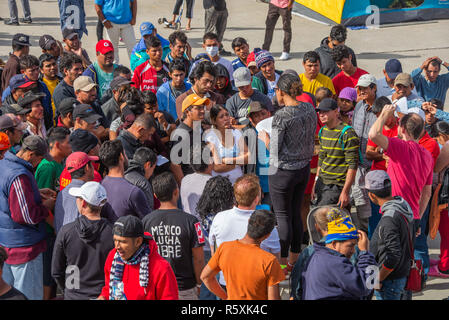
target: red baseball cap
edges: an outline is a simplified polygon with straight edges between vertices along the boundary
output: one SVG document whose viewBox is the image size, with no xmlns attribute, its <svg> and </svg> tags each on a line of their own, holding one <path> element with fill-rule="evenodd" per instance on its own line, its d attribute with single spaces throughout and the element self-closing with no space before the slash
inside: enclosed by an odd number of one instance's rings
<svg viewBox="0 0 449 320">
<path fill-rule="evenodd" d="M 114 48 L 112 44 L 109 40 L 100 40 L 96 45 L 96 51 L 99 52 L 104 55 L 105 54 L 109 52 L 114 51 Z"/>
<path fill-rule="evenodd" d="M 69 173 L 71 173 L 85 166 L 88 162 L 93 161 L 98 161 L 100 157 L 92 156 L 88 156 L 86 153 L 82 152 L 75 152 L 71 154 L 70 154 L 66 160 L 66 167 Z"/>
</svg>

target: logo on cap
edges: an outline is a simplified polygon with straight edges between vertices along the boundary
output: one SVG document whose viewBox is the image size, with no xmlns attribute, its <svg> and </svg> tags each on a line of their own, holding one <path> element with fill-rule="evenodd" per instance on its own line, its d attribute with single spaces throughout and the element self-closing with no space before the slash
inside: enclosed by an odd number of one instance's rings
<svg viewBox="0 0 449 320">
<path fill-rule="evenodd" d="M 27 42 L 26 37 L 22 36 L 20 38 L 19 36 L 19 41 L 22 42 L 26 42 L 26 40 Z"/>
</svg>

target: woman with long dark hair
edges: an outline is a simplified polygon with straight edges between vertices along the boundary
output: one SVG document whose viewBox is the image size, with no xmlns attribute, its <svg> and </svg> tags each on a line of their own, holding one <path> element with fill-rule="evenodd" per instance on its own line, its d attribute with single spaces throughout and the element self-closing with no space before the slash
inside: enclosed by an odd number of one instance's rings
<svg viewBox="0 0 449 320">
<path fill-rule="evenodd" d="M 299 78 L 290 74 L 283 74 L 279 79 L 275 88 L 277 100 L 281 108 L 275 114 L 273 118 L 270 145 L 270 158 L 269 187 L 274 211 L 277 217 L 281 247 L 281 263 L 287 266 L 290 272 L 300 253 L 303 233 L 303 227 L 301 217 L 301 205 L 310 174 L 310 163 L 314 150 L 314 143 L 317 120 L 316 112 L 311 104 L 297 101 L 296 97 L 302 94 L 302 85 Z"/>
</svg>

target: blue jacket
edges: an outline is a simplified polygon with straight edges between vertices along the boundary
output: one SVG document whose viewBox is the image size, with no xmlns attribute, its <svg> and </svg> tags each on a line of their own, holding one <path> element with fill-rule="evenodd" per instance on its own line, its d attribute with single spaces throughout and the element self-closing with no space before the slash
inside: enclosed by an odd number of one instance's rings
<svg viewBox="0 0 449 320">
<path fill-rule="evenodd" d="M 170 86 L 169 84 L 173 81 L 171 81 L 164 83 L 158 90 L 156 96 L 158 97 L 157 98 L 159 110 L 168 112 L 172 115 L 174 119 L 178 118 L 176 110 L 176 98 L 173 94 L 172 89 L 171 91 Z M 191 84 L 184 80 L 186 92 L 187 91 L 191 88 Z"/>
<path fill-rule="evenodd" d="M 0 169 L 2 173 L 2 179 L 0 179 L 0 245 L 9 248 L 13 248 L 31 246 L 43 240 L 46 236 L 46 231 L 45 220 L 36 225 L 24 224 L 18 224 L 12 219 L 8 201 L 11 185 L 16 178 L 21 175 L 26 175 L 32 185 L 35 203 L 42 203 L 41 197 L 33 173 L 33 169 L 31 164 L 8 151 L 5 155 L 3 160 L 0 160 Z"/>
<path fill-rule="evenodd" d="M 42 104 L 44 108 L 44 116 L 45 126 L 47 130 L 51 128 L 53 125 L 53 117 L 52 100 L 52 96 L 48 89 L 46 84 L 42 81 L 38 80 L 38 85 L 39 91 L 45 94 L 45 96 L 42 100 Z M 11 94 L 11 90 L 9 86 L 3 91 L 2 98 L 2 102 Z"/>
<path fill-rule="evenodd" d="M 366 251 L 360 251 L 356 267 L 343 255 L 334 250 L 327 248 L 324 243 L 313 243 L 314 253 L 306 264 L 301 276 L 303 288 L 302 300 L 360 300 L 365 299 L 372 293 L 372 289 L 368 289 L 365 284 L 369 274 L 365 273 L 366 268 L 371 265 L 376 266 L 377 264 L 373 255 Z"/>
</svg>

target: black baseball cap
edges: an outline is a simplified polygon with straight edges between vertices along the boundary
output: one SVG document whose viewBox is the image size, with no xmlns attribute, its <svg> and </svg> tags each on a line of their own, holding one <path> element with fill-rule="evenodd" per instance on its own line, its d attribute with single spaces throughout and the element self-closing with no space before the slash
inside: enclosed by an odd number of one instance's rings
<svg viewBox="0 0 449 320">
<path fill-rule="evenodd" d="M 316 109 L 318 111 L 328 111 L 335 110 L 339 107 L 338 106 L 337 102 L 333 99 L 329 98 L 326 98 L 322 100 L 319 105 Z"/>
<path fill-rule="evenodd" d="M 87 154 L 96 146 L 97 146 L 99 142 L 97 137 L 92 133 L 86 130 L 82 129 L 75 129 L 71 134 L 69 138 L 69 144 L 71 145 L 73 153 L 74 152 L 83 152 Z"/>
<path fill-rule="evenodd" d="M 30 42 L 29 41 L 29 36 L 22 33 L 18 33 L 13 36 L 12 43 L 14 45 L 31 46 Z"/>
<path fill-rule="evenodd" d="M 22 108 L 23 108 L 32 102 L 43 98 L 46 96 L 45 94 L 41 92 L 35 93 L 33 91 L 29 91 L 25 93 L 24 96 L 18 99 L 17 104 Z"/>
<path fill-rule="evenodd" d="M 25 138 L 22 143 L 22 149 L 31 150 L 29 151 L 34 151 L 37 155 L 44 156 L 45 159 L 51 159 L 51 157 L 48 153 L 48 145 L 46 141 L 41 137 L 36 135 L 30 135 Z"/>
<path fill-rule="evenodd" d="M 71 112 L 73 115 L 74 108 L 78 105 L 80 104 L 75 98 L 71 97 L 66 97 L 68 98 L 64 98 L 59 104 L 59 108 L 58 106 L 59 113 L 63 116 L 67 116 L 66 115 Z"/>
<path fill-rule="evenodd" d="M 78 34 L 75 29 L 65 28 L 62 31 L 63 39 L 67 39 L 71 40 L 75 35 L 79 35 Z"/>
<path fill-rule="evenodd" d="M 46 34 L 46 35 L 41 36 L 39 40 L 39 45 L 42 49 L 47 50 L 51 49 L 51 47 L 56 41 L 54 37 L 50 35 Z"/>
<path fill-rule="evenodd" d="M 122 216 L 114 223 L 113 230 L 113 235 L 122 237 L 133 238 L 142 237 L 147 239 L 152 238 L 148 235 L 145 235 L 144 230 L 143 224 L 141 220 L 135 216 L 131 215 L 126 216 Z"/>
<path fill-rule="evenodd" d="M 76 106 L 73 111 L 73 120 L 76 120 L 76 118 L 80 118 L 85 121 L 89 123 L 93 123 L 102 118 L 101 117 L 101 116 L 95 112 L 91 106 L 87 104 L 81 104 L 77 106 Z"/>
<path fill-rule="evenodd" d="M 115 90 L 119 88 L 120 86 L 130 84 L 134 84 L 134 82 L 127 79 L 121 76 L 116 76 L 110 83 L 110 89 Z"/>
</svg>

